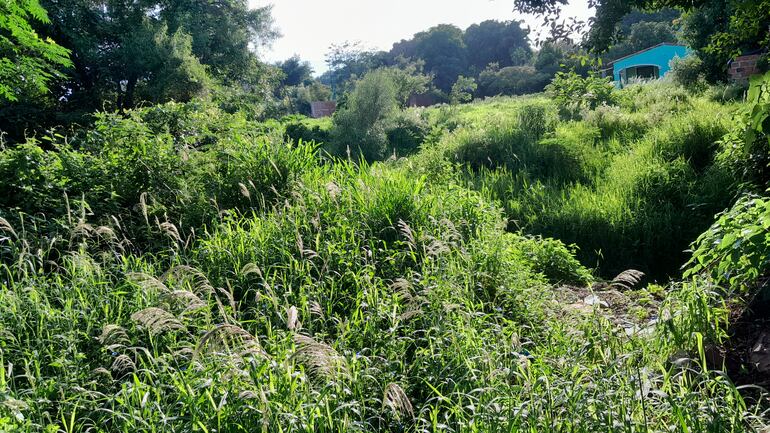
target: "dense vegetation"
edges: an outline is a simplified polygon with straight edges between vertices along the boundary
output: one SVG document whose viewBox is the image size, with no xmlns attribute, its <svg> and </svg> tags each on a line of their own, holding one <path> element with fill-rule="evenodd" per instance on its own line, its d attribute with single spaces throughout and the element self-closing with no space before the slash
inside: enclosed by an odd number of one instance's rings
<svg viewBox="0 0 770 433">
<path fill-rule="evenodd" d="M 770 290 L 770 74 L 754 77 L 750 86 L 713 84 L 712 62 L 739 42 L 762 44 L 749 30 L 766 22 L 730 5 L 696 49 L 704 56 L 678 60 L 666 80 L 615 88 L 584 55 L 610 35 L 628 34 L 604 55 L 611 57 L 684 35 L 688 26 L 710 16 L 719 2 L 631 2 L 640 7 L 679 6 L 684 10 L 631 11 L 628 5 L 599 1 L 599 14 L 585 45 L 547 42 L 534 51 L 519 23 L 487 21 L 464 30 L 442 24 L 396 44 L 390 53 L 371 53 L 343 44 L 329 52 L 330 72 L 318 80 L 298 56 L 272 66 L 262 63 L 249 47 L 276 37 L 268 8 L 250 10 L 245 2 L 11 0 L 0 5 L 0 98 L 0 198 L 0 432 L 542 432 L 763 432 L 770 428 L 770 400 L 764 386 L 770 377 Z M 338 96 L 338 110 L 331 119 L 306 119 L 309 101 Z M 409 109 L 410 96 L 430 93 L 447 104 Z M 552 13 L 561 1 L 519 1 L 517 5 Z M 747 28 L 746 39 L 724 41 L 724 29 Z M 745 10 L 762 11 L 766 2 L 751 1 Z M 542 91 L 528 96 L 473 97 Z"/>
<path fill-rule="evenodd" d="M 313 143 L 284 143 L 280 124 L 257 124 L 205 104 L 167 104 L 116 115 L 101 115 L 93 127 L 70 137 L 48 136 L 45 151 L 32 141 L 0 152 L 0 170 L 6 191 L 2 205 L 2 396 L 4 430 L 93 431 L 372 431 L 587 431 L 659 431 L 674 425 L 694 431 L 742 431 L 763 425 L 764 396 L 742 393 L 713 363 L 712 348 L 726 340 L 730 310 L 714 288 L 724 274 L 702 275 L 695 266 L 692 278 L 669 286 L 639 285 L 636 272 L 624 272 L 608 286 L 588 287 L 599 278 L 572 256 L 595 259 L 594 248 L 606 251 L 599 260 L 607 271 L 638 265 L 672 273 L 686 258 L 678 252 L 710 225 L 712 214 L 728 206 L 740 188 L 732 170 L 739 156 L 723 135 L 741 133 L 740 125 L 725 121 L 740 108 L 668 84 L 633 86 L 621 92 L 610 91 L 604 104 L 576 101 L 581 108 L 560 113 L 559 95 L 569 86 L 555 83 L 550 98 L 497 99 L 477 104 L 429 109 L 420 114 L 435 130 L 412 157 L 370 165 L 323 156 Z M 767 270 L 752 257 L 768 257 L 753 238 L 752 249 L 730 280 L 745 285 Z M 726 231 L 767 211 L 763 200 L 755 200 L 731 212 L 752 212 L 742 219 L 726 218 L 711 230 Z M 701 266 L 737 257 L 706 255 Z M 578 248 L 540 235 L 561 237 Z"/>
</svg>

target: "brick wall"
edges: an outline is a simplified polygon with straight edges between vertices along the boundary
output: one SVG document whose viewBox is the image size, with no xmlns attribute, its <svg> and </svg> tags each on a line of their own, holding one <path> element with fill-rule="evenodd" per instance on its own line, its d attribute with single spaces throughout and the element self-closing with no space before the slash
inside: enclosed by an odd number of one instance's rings
<svg viewBox="0 0 770 433">
<path fill-rule="evenodd" d="M 756 63 L 760 56 L 758 53 L 753 55 L 739 56 L 732 61 L 728 72 L 731 79 L 735 81 L 746 81 L 750 76 L 760 72 L 757 70 Z"/>
<path fill-rule="evenodd" d="M 311 117 L 316 118 L 327 117 L 333 115 L 336 109 L 336 102 L 332 101 L 315 101 L 311 103 Z"/>
</svg>

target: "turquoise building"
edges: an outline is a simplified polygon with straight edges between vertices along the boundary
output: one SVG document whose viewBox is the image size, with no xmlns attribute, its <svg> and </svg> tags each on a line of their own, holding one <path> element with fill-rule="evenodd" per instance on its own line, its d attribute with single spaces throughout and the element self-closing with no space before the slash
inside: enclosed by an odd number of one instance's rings
<svg viewBox="0 0 770 433">
<path fill-rule="evenodd" d="M 624 57 L 619 58 L 612 62 L 613 79 L 619 87 L 623 87 L 629 83 L 638 80 L 648 80 L 663 78 L 670 69 L 670 61 L 676 57 L 683 58 L 687 56 L 690 52 L 687 46 L 670 43 L 662 43 L 657 45 Z"/>
</svg>

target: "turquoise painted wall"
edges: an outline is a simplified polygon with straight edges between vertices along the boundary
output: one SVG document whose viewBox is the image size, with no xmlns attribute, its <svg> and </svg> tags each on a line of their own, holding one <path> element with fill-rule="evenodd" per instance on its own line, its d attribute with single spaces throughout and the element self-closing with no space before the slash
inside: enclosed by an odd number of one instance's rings
<svg viewBox="0 0 770 433">
<path fill-rule="evenodd" d="M 625 69 L 635 66 L 655 65 L 659 67 L 661 77 L 665 76 L 670 69 L 669 62 L 675 57 L 685 58 L 690 52 L 687 47 L 680 45 L 662 45 L 646 51 L 627 57 L 615 62 L 613 66 L 614 79 L 617 83 L 621 82 L 620 72 Z"/>
</svg>

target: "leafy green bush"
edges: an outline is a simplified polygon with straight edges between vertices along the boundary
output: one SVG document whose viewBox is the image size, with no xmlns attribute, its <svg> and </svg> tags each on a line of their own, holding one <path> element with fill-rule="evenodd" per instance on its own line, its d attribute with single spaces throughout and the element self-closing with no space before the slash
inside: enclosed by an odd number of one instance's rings
<svg viewBox="0 0 770 433">
<path fill-rule="evenodd" d="M 35 141 L 0 151 L 0 179 L 8 191 L 0 199 L 0 216 L 14 222 L 19 221 L 19 213 L 34 216 L 47 215 L 77 221 L 81 216 L 72 214 L 76 208 L 88 209 L 89 220 L 100 225 L 112 226 L 133 242 L 146 242 L 150 231 L 162 231 L 160 226 L 165 223 L 173 224 L 178 235 L 183 235 L 217 220 L 223 210 L 243 211 L 263 209 L 287 192 L 295 176 L 314 161 L 309 146 L 292 148 L 275 138 L 269 138 L 255 125 L 211 107 L 171 103 L 120 114 L 99 114 L 94 126 L 70 138 L 61 137 L 50 143 L 52 150 L 42 150 Z"/>
<path fill-rule="evenodd" d="M 552 104 L 546 102 L 534 100 L 534 101 L 522 104 L 517 113 L 517 120 L 522 130 L 533 140 L 538 140 L 543 137 L 546 133 L 552 131 L 557 121 L 556 115 Z"/>
<path fill-rule="evenodd" d="M 670 61 L 670 71 L 667 76 L 675 83 L 691 90 L 704 90 L 706 87 L 704 68 L 704 62 L 696 55 L 692 54 L 682 58 L 676 57 Z"/>
<path fill-rule="evenodd" d="M 748 88 L 748 84 L 744 82 L 733 82 L 729 83 L 720 83 L 710 86 L 708 94 L 712 100 L 723 103 L 736 102 L 742 102 L 745 98 Z"/>
<path fill-rule="evenodd" d="M 584 115 L 585 122 L 598 128 L 603 140 L 607 140 L 614 139 L 625 142 L 632 141 L 640 138 L 650 129 L 650 120 L 646 113 L 630 113 L 617 106 L 605 106 L 598 107 L 594 110 L 589 112 Z"/>
<path fill-rule="evenodd" d="M 288 139 L 294 143 L 304 142 L 327 143 L 331 142 L 331 132 L 319 125 L 308 125 L 300 121 L 293 121 L 285 125 L 285 133 Z"/>
<path fill-rule="evenodd" d="M 738 113 L 738 127 L 724 138 L 725 147 L 718 157 L 725 164 L 734 167 L 736 172 L 740 175 L 739 179 L 753 186 L 761 192 L 770 182 L 770 114 L 770 72 L 762 76 L 756 76 L 752 78 L 747 96 L 747 103 Z"/>
<path fill-rule="evenodd" d="M 348 150 L 370 161 L 383 159 L 386 153 L 388 142 L 386 133 L 387 123 L 398 110 L 398 103 L 395 85 L 390 74 L 384 70 L 376 70 L 366 74 L 356 85 L 347 102 L 347 106 L 335 113 L 333 135 L 338 154 L 343 155 Z"/>
<path fill-rule="evenodd" d="M 720 214 L 712 226 L 700 236 L 694 244 L 692 257 L 688 263 L 686 275 L 707 274 L 717 284 L 744 294 L 755 295 L 756 284 L 765 285 L 761 280 L 770 272 L 770 201 L 765 197 L 748 194 L 741 197 L 731 209 Z M 770 125 L 770 72 L 764 76 L 753 78 L 748 95 L 748 105 L 739 120 L 742 128 L 727 137 L 727 150 L 719 157 L 728 158 L 728 164 L 742 166 L 744 179 L 753 183 L 755 188 L 766 186 L 767 160 Z M 770 294 L 765 287 L 758 299 L 763 302 L 770 300 Z"/>
<path fill-rule="evenodd" d="M 718 216 L 713 225 L 699 237 L 693 246 L 692 258 L 687 264 L 686 277 L 701 273 L 707 273 L 717 283 L 744 293 L 770 272 L 770 198 L 747 195 L 738 200 L 732 208 Z M 770 294 L 764 293 L 764 301 L 770 300 Z"/>
<path fill-rule="evenodd" d="M 591 273 L 575 258 L 577 245 L 566 246 L 560 241 L 541 237 L 543 236 L 528 237 L 520 236 L 518 240 L 517 248 L 521 252 L 523 260 L 531 266 L 535 271 L 540 272 L 553 284 L 568 284 L 582 286 L 590 284 L 593 280 Z"/>
<path fill-rule="evenodd" d="M 546 87 L 546 91 L 553 99 L 563 116 L 572 119 L 577 119 L 585 111 L 595 109 L 599 106 L 616 104 L 618 98 L 615 87 L 608 78 L 602 78 L 592 72 L 586 77 L 582 77 L 573 71 L 568 72 L 558 72 L 551 83 Z"/>
<path fill-rule="evenodd" d="M 457 104 L 469 102 L 473 100 L 473 96 L 478 87 L 474 78 L 460 75 L 452 86 L 450 94 L 450 104 Z"/>
<path fill-rule="evenodd" d="M 484 96 L 509 95 L 521 95 L 533 93 L 542 92 L 551 79 L 550 75 L 538 72 L 533 66 L 512 66 L 499 69 L 493 68 L 489 68 L 481 72 L 478 80 L 479 84 L 479 95 Z"/>
<path fill-rule="evenodd" d="M 398 113 L 390 119 L 386 132 L 389 147 L 393 149 L 402 156 L 410 154 L 416 151 L 426 138 L 430 131 L 428 123 L 419 111 L 411 110 L 405 110 Z"/>
<path fill-rule="evenodd" d="M 491 168 L 504 166 L 510 163 L 514 163 L 517 157 L 517 150 L 531 144 L 527 136 L 518 126 L 515 122 L 500 122 L 500 123 L 488 125 L 488 129 L 469 129 L 463 128 L 448 136 L 441 146 L 444 150 L 445 154 L 450 160 L 464 164 L 475 170 L 485 167 Z"/>
</svg>

